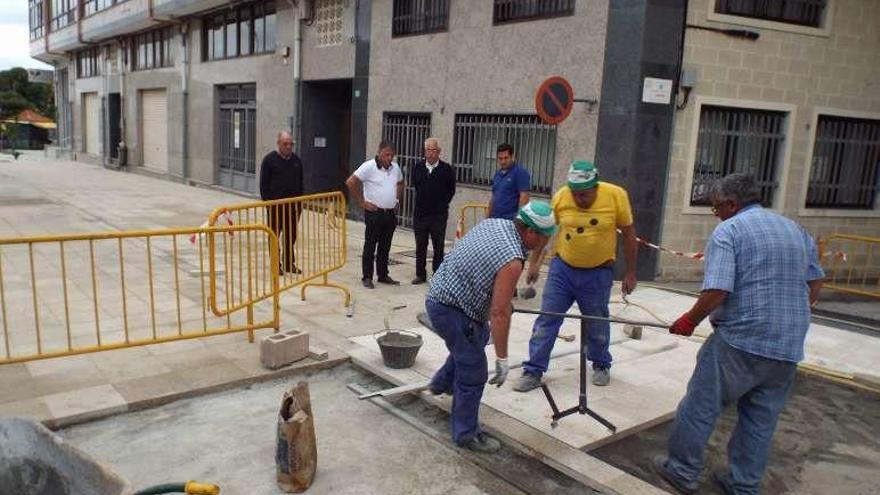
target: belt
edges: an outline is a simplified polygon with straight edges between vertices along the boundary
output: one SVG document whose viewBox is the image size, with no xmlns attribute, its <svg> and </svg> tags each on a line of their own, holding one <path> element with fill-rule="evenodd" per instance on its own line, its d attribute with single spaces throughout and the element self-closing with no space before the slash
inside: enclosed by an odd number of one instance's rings
<svg viewBox="0 0 880 495">
<path fill-rule="evenodd" d="M 592 269 L 609 268 L 613 266 L 615 260 L 608 260 L 598 265 L 591 267 L 577 267 L 570 264 L 564 261 L 561 257 L 557 255 L 556 258 L 561 262 L 570 268 L 575 269 L 588 270 Z"/>
<path fill-rule="evenodd" d="M 377 209 L 372 212 L 374 213 L 396 213 L 396 208 L 378 208 L 377 206 Z"/>
</svg>

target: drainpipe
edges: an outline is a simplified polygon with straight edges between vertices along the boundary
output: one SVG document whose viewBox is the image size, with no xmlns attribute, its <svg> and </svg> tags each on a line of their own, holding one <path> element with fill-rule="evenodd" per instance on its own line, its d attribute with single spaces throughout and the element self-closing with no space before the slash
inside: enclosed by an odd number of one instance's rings
<svg viewBox="0 0 880 495">
<path fill-rule="evenodd" d="M 301 79 L 302 63 L 301 59 L 302 53 L 302 39 L 303 23 L 311 19 L 311 11 L 308 19 L 302 17 L 302 13 L 296 0 L 286 0 L 295 13 L 294 24 L 294 48 L 293 53 L 294 61 L 293 65 L 294 85 L 294 123 L 292 131 L 294 136 L 295 151 L 301 155 L 302 149 L 301 137 L 302 125 L 302 83 Z"/>
<path fill-rule="evenodd" d="M 189 23 L 185 22 L 181 24 L 182 50 L 181 74 L 182 122 L 182 177 L 185 182 L 189 177 L 189 167 L 188 144 L 188 89 L 189 67 L 189 47 L 188 43 L 189 27 Z"/>
</svg>

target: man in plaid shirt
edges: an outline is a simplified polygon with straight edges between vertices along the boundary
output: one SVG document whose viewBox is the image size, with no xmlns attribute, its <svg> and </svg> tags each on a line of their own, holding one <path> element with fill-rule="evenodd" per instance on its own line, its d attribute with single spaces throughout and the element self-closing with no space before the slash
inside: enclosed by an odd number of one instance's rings
<svg viewBox="0 0 880 495">
<path fill-rule="evenodd" d="M 555 219 L 550 205 L 539 201 L 532 201 L 521 207 L 514 220 L 490 218 L 480 223 L 461 240 L 432 277 L 426 300 L 427 313 L 434 331 L 444 339 L 450 354 L 445 363 L 435 374 L 428 388 L 435 394 L 452 394 L 453 402 L 450 418 L 453 440 L 460 446 L 479 452 L 496 452 L 501 444 L 481 432 L 478 417 L 479 406 L 488 375 L 485 349 L 491 333 L 496 353 L 496 371 L 489 383 L 501 387 L 509 371 L 507 347 L 512 307 L 511 300 L 529 249 L 542 249 L 555 230 Z"/>
<path fill-rule="evenodd" d="M 719 415 L 728 404 L 736 403 L 739 415 L 737 426 L 728 445 L 729 472 L 716 473 L 714 478 L 728 494 L 758 494 L 776 424 L 792 386 L 797 364 L 804 356 L 803 347 L 810 320 L 810 305 L 817 300 L 824 274 L 820 267 L 815 243 L 808 233 L 795 222 L 761 207 L 759 190 L 753 177 L 738 173 L 726 176 L 713 185 L 710 197 L 714 214 L 722 220 L 713 233 L 707 245 L 705 274 L 701 295 L 693 307 L 670 327 L 670 333 L 690 336 L 698 324 L 708 315 L 715 331 L 702 346 L 686 395 L 679 405 L 668 443 L 669 455 L 655 457 L 654 465 L 659 474 L 682 493 L 696 493 L 704 461 L 704 450 Z"/>
</svg>

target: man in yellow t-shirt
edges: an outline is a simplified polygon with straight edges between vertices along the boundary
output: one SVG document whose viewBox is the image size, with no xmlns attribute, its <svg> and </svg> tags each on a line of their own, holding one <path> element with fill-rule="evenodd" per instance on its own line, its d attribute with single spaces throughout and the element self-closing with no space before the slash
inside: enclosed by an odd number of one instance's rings
<svg viewBox="0 0 880 495">
<path fill-rule="evenodd" d="M 555 255 L 551 262 L 543 294 L 541 311 L 565 313 L 576 300 L 581 314 L 607 317 L 617 244 L 617 228 L 622 230 L 626 271 L 622 283 L 623 294 L 629 294 L 636 286 L 636 269 L 637 245 L 632 212 L 627 192 L 619 186 L 598 180 L 598 171 L 590 161 L 575 161 L 570 166 L 567 185 L 556 192 L 551 203 L 559 228 L 554 247 Z M 537 318 L 529 346 L 529 360 L 523 363 L 523 375 L 513 388 L 517 391 L 524 392 L 540 387 L 542 375 L 547 371 L 551 352 L 562 323 L 562 318 L 542 315 Z M 610 326 L 608 322 L 588 321 L 588 358 L 592 363 L 594 385 L 603 386 L 610 382 L 610 369 L 612 358 L 609 351 Z M 543 253 L 532 252 L 526 282 L 536 281 Z"/>
</svg>

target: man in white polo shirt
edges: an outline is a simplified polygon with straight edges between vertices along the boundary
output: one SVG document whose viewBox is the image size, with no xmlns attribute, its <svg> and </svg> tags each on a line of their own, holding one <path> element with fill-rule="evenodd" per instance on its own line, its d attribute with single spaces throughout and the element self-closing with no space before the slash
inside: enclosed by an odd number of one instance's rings
<svg viewBox="0 0 880 495">
<path fill-rule="evenodd" d="M 400 285 L 388 275 L 388 260 L 393 235 L 397 224 L 396 209 L 403 194 L 405 183 L 399 165 L 392 161 L 396 150 L 390 142 L 382 141 L 374 158 L 363 163 L 346 181 L 350 195 L 364 210 L 366 230 L 362 258 L 362 282 L 364 287 L 373 289 L 374 259 L 378 282 L 391 285 Z"/>
</svg>

